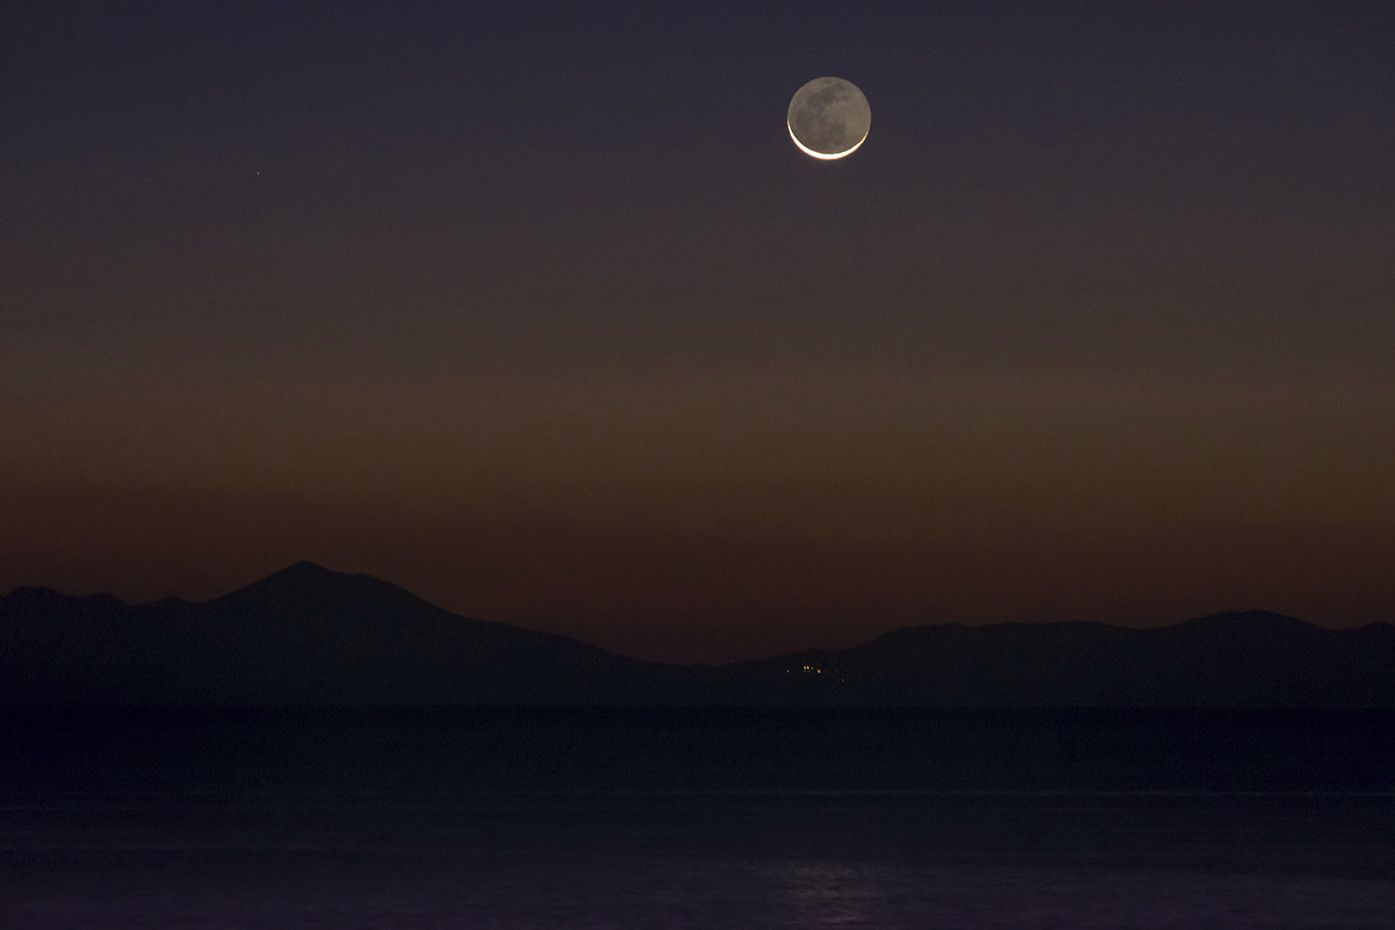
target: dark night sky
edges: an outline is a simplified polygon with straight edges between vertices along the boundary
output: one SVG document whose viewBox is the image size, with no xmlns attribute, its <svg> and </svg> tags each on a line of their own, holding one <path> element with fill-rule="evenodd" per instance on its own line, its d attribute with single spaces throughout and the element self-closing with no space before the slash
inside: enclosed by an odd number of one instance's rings
<svg viewBox="0 0 1395 930">
<path fill-rule="evenodd" d="M 1337 626 L 1395 616 L 1395 4 L 1379 3 L 297 4 L 9 3 L 0 10 L 0 590 L 31 583 L 140 598 L 214 595 L 301 558 L 388 578 L 459 612 L 560 630 L 633 655 L 706 660 L 857 640 L 905 622 L 1087 618 L 1147 625 L 1228 607 L 1268 607 Z M 788 96 L 824 73 L 854 80 L 872 102 L 872 136 L 856 156 L 832 164 L 801 157 L 784 132 Z"/>
</svg>

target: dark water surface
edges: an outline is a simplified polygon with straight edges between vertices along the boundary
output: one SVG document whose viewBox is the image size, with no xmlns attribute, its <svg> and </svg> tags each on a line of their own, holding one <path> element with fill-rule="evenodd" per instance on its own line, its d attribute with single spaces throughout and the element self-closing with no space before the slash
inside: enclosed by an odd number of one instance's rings
<svg viewBox="0 0 1395 930">
<path fill-rule="evenodd" d="M 1371 927 L 1395 927 L 1395 714 L 1380 711 L 666 710 L 501 710 L 26 713 L 0 718 L 0 928 L 600 927 Z"/>
</svg>

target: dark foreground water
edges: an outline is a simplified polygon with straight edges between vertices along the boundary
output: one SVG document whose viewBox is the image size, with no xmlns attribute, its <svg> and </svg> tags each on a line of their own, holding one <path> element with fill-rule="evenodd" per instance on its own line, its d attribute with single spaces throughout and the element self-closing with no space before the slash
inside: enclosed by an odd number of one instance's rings
<svg viewBox="0 0 1395 930">
<path fill-rule="evenodd" d="M 1086 927 L 1395 927 L 1395 713 L 1364 711 L 1132 711 L 706 710 L 28 714 L 0 718 L 0 928 L 151 928 Z"/>
</svg>

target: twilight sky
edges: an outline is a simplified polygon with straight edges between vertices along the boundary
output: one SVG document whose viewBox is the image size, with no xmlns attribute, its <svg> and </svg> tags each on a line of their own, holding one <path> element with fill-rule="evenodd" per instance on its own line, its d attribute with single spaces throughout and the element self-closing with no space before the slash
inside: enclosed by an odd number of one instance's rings
<svg viewBox="0 0 1395 930">
<path fill-rule="evenodd" d="M 853 642 L 906 622 L 1089 619 L 1147 625 L 1226 608 L 1269 608 L 1338 626 L 1395 617 L 1395 10 L 1391 3 L 362 3 L 8 3 L 0 14 L 0 590 L 31 583 L 142 599 L 213 596 L 301 558 L 385 577 L 458 612 L 569 633 L 634 656 L 710 660 Z M 872 103 L 872 135 L 851 159 L 822 164 L 797 153 L 783 126 L 790 94 L 825 73 L 855 81 Z"/>
</svg>

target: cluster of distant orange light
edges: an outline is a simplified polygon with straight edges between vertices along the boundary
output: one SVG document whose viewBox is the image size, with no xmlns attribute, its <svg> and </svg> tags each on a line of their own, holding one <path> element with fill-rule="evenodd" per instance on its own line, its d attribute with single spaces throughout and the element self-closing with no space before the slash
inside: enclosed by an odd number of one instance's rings
<svg viewBox="0 0 1395 930">
<path fill-rule="evenodd" d="M 817 666 L 805 664 L 801 666 L 801 671 L 806 674 L 823 674 L 823 669 Z M 788 675 L 792 670 L 787 668 L 786 671 Z"/>
</svg>

